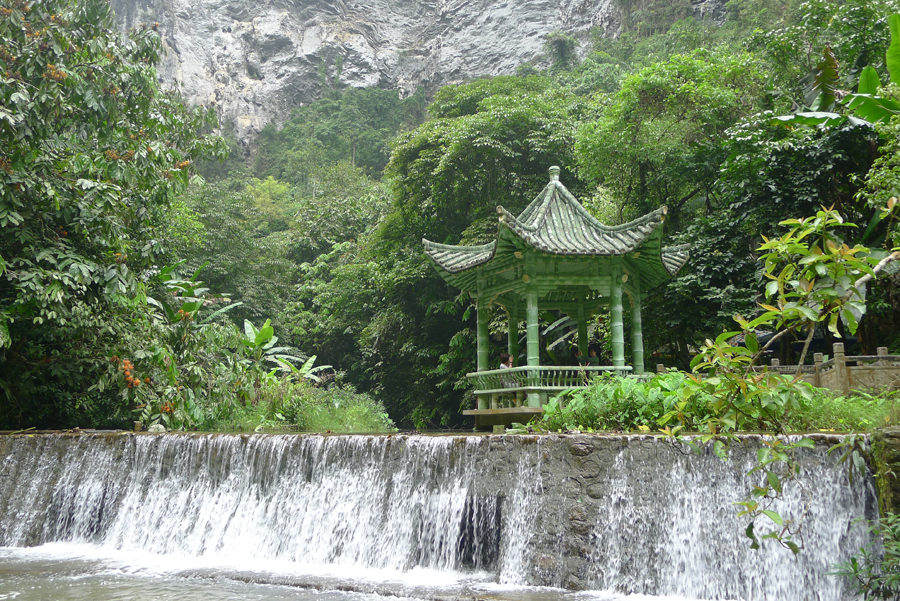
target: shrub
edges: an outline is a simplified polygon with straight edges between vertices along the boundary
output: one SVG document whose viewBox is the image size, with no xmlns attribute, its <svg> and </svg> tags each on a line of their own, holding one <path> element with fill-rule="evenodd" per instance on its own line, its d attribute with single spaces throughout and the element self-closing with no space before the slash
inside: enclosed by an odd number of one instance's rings
<svg viewBox="0 0 900 601">
<path fill-rule="evenodd" d="M 848 562 L 841 562 L 835 565 L 831 574 L 847 580 L 857 593 L 865 598 L 900 599 L 900 514 L 889 513 L 878 522 L 873 522 L 869 525 L 874 539 L 867 548 L 860 549 L 859 555 L 852 556 Z"/>
<path fill-rule="evenodd" d="M 266 405 L 267 424 L 276 427 L 290 425 L 304 431 L 361 432 L 385 432 L 395 430 L 394 424 L 382 404 L 367 394 L 359 393 L 349 384 L 333 385 L 327 388 L 316 386 L 306 381 L 300 381 L 291 383 L 282 381 L 263 392 L 263 401 Z"/>
<path fill-rule="evenodd" d="M 655 431 L 667 427 L 681 426 L 684 432 L 713 431 L 723 425 L 721 395 L 715 386 L 698 386 L 697 381 L 687 374 L 673 370 L 644 381 L 605 374 L 595 379 L 590 387 L 564 393 L 547 403 L 541 426 L 553 431 L 574 429 Z M 801 383 L 767 389 L 760 404 L 775 408 L 770 415 L 757 415 L 753 419 L 739 420 L 728 430 L 805 431 L 836 430 L 841 431 L 864 431 L 900 422 L 895 406 L 899 393 L 870 394 L 856 393 L 851 396 L 842 396 Z M 747 392 L 755 392 L 750 385 Z"/>
<path fill-rule="evenodd" d="M 543 425 L 551 430 L 582 429 L 626 430 L 638 429 L 655 430 L 671 422 L 682 425 L 686 430 L 697 430 L 715 414 L 712 408 L 713 397 L 706 392 L 698 390 L 687 374 L 674 370 L 663 374 L 659 374 L 646 381 L 606 374 L 596 378 L 588 388 L 565 393 L 545 405 Z"/>
<path fill-rule="evenodd" d="M 895 405 L 899 394 L 894 392 L 875 395 L 863 393 L 855 393 L 850 396 L 836 395 L 827 389 L 815 389 L 814 396 L 804 402 L 801 410 L 793 413 L 787 421 L 787 429 L 794 431 L 836 430 L 841 431 L 864 431 L 895 424 L 899 421 Z"/>
</svg>

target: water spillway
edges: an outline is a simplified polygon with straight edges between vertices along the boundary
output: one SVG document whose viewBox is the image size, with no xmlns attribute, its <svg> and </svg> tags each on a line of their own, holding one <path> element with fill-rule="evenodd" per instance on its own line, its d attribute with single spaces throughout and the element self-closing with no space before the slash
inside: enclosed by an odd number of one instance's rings
<svg viewBox="0 0 900 601">
<path fill-rule="evenodd" d="M 142 552 L 161 557 L 198 558 L 230 564 L 263 560 L 312 572 L 339 567 L 401 574 L 417 570 L 464 574 L 507 585 L 543 586 L 708 599 L 845 599 L 846 589 L 826 572 L 869 542 L 867 528 L 858 518 L 875 518 L 877 501 L 870 478 L 850 478 L 825 440 L 799 452 L 800 477 L 774 509 L 802 521 L 803 550 L 796 558 L 771 544 L 752 551 L 734 507 L 759 476 L 747 477 L 762 439 L 748 436 L 732 443 L 726 462 L 709 452 L 695 455 L 679 444 L 648 436 L 482 436 L 158 435 L 121 434 L 0 436 L 0 548 L 38 547 L 61 542 L 97 547 L 113 553 Z"/>
</svg>

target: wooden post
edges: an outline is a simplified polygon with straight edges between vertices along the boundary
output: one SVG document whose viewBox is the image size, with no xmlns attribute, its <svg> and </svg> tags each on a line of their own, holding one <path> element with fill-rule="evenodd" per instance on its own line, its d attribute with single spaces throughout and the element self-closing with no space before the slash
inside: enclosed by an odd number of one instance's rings
<svg viewBox="0 0 900 601">
<path fill-rule="evenodd" d="M 527 365 L 530 367 L 539 367 L 540 359 L 539 323 L 537 289 L 532 285 L 527 288 L 526 296 Z M 527 405 L 531 407 L 540 407 L 540 395 L 536 392 L 528 392 Z M 535 385 L 539 383 L 535 378 L 529 377 L 530 384 Z"/>
<path fill-rule="evenodd" d="M 641 315 L 642 305 L 639 278 L 634 276 L 632 286 L 634 290 L 632 297 L 632 336 L 633 358 L 633 372 L 639 374 L 644 373 L 644 354 L 642 334 L 642 320 Z"/>
<path fill-rule="evenodd" d="M 846 363 L 846 357 L 844 353 L 844 343 L 834 343 L 833 348 L 834 355 L 835 375 L 837 379 L 837 384 L 841 393 L 846 396 L 850 394 L 850 385 L 848 369 Z"/>
<path fill-rule="evenodd" d="M 624 352 L 623 314 L 622 299 L 622 283 L 621 278 L 624 277 L 618 270 L 612 278 L 612 293 L 610 315 L 611 322 L 612 354 L 612 360 L 613 366 L 620 367 L 625 366 Z"/>
<path fill-rule="evenodd" d="M 476 331 L 477 347 L 477 371 L 486 371 L 490 369 L 489 364 L 489 334 L 488 330 L 489 316 L 489 308 L 481 297 L 476 300 L 477 319 L 477 327 Z M 485 395 L 479 395 L 477 402 L 477 409 L 488 409 L 489 398 Z"/>
</svg>

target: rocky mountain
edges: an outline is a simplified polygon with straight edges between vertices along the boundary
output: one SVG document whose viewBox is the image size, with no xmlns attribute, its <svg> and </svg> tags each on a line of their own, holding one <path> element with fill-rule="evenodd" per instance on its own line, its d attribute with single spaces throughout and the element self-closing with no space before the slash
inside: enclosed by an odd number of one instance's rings
<svg viewBox="0 0 900 601">
<path fill-rule="evenodd" d="M 482 75 L 510 74 L 523 62 L 541 60 L 545 34 L 559 30 L 585 39 L 591 28 L 600 27 L 609 32 L 617 32 L 620 18 L 609 0 L 267 0 L 112 0 L 112 7 L 124 29 L 144 22 L 159 22 L 167 54 L 159 71 L 168 84 L 177 86 L 190 103 L 215 103 L 223 123 L 233 123 L 238 139 L 247 140 L 272 120 L 278 124 L 288 117 L 292 108 L 319 98 L 325 80 L 349 86 L 376 86 L 398 89 L 406 95 L 425 85 L 430 89 Z"/>
<path fill-rule="evenodd" d="M 215 104 L 223 124 L 232 123 L 238 140 L 248 141 L 270 121 L 281 123 L 289 116 L 292 108 L 319 98 L 326 81 L 347 86 L 379 86 L 410 94 L 422 85 L 432 92 L 440 86 L 484 75 L 510 74 L 524 62 L 542 61 L 545 35 L 559 30 L 586 40 L 592 27 L 602 28 L 609 36 L 618 34 L 621 19 L 611 0 L 110 0 L 123 30 L 146 21 L 159 23 L 167 52 L 159 73 L 168 84 L 176 86 L 190 103 Z M 722 4 L 717 0 L 691 0 L 698 16 L 708 12 L 707 4 Z"/>
</svg>

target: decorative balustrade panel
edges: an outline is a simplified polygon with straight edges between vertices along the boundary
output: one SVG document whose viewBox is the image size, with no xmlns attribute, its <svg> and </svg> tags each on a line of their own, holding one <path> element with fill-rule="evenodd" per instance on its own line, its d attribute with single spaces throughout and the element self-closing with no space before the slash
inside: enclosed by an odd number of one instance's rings
<svg viewBox="0 0 900 601">
<path fill-rule="evenodd" d="M 770 372 L 793 376 L 799 372 L 801 379 L 817 387 L 826 388 L 840 394 L 849 394 L 853 391 L 872 393 L 877 393 L 900 388 L 900 355 L 889 355 L 887 347 L 879 347 L 876 355 L 863 355 L 857 356 L 845 355 L 843 343 L 834 343 L 833 348 L 834 356 L 826 361 L 821 353 L 814 354 L 814 365 L 780 365 L 779 360 L 772 360 L 769 366 L 756 366 L 752 369 L 757 372 Z M 657 366 L 658 371 L 663 366 Z"/>
<path fill-rule="evenodd" d="M 526 391 L 555 391 L 587 386 L 593 378 L 602 373 L 612 372 L 626 375 L 633 370 L 631 366 L 616 367 L 610 366 L 591 367 L 571 366 L 546 366 L 532 367 L 524 366 L 512 368 L 469 373 L 467 377 L 474 385 L 476 394 L 484 394 Z"/>
<path fill-rule="evenodd" d="M 770 366 L 753 366 L 753 371 L 757 373 L 769 372 L 787 375 L 793 375 L 797 373 L 798 366 L 794 365 L 774 365 Z M 800 367 L 800 373 L 807 374 L 812 374 L 816 373 L 816 365 L 804 365 Z"/>
</svg>

